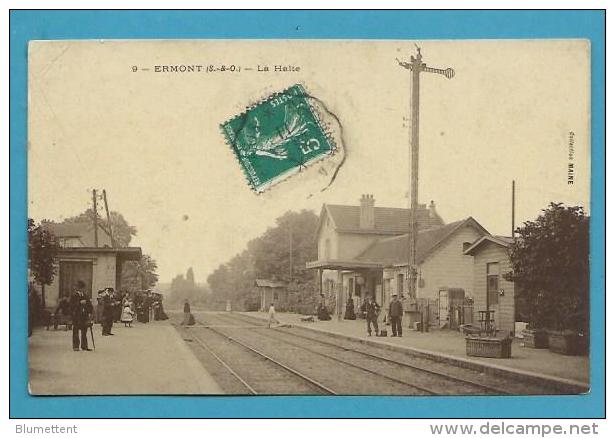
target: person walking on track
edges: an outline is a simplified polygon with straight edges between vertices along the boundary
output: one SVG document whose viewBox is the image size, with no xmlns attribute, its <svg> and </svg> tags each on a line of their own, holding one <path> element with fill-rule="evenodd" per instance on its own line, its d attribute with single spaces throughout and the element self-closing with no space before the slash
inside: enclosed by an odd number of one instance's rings
<svg viewBox="0 0 615 438">
<path fill-rule="evenodd" d="M 392 300 L 389 305 L 389 309 L 388 313 L 392 328 L 392 337 L 402 337 L 402 327 L 403 307 L 401 302 L 398 298 L 397 294 L 393 292 L 392 296 Z"/>
<path fill-rule="evenodd" d="M 270 328 L 272 324 L 280 324 L 276 317 L 275 307 L 273 303 L 271 303 L 268 312 L 269 317 L 268 322 L 268 328 Z"/>
</svg>

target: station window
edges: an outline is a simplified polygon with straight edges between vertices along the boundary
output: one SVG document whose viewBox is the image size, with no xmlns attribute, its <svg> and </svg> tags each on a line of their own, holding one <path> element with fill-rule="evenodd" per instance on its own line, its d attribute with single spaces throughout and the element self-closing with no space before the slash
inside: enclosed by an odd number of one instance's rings
<svg viewBox="0 0 615 438">
<path fill-rule="evenodd" d="M 498 304 L 499 300 L 499 284 L 500 268 L 499 263 L 495 262 L 496 263 L 487 263 L 487 291 L 488 297 L 487 297 L 489 305 Z"/>
</svg>

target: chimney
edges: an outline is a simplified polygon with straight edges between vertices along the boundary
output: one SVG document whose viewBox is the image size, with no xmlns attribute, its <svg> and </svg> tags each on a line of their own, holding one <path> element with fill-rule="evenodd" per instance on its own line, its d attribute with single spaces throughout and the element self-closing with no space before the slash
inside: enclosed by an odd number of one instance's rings
<svg viewBox="0 0 615 438">
<path fill-rule="evenodd" d="M 429 205 L 429 217 L 432 218 L 436 217 L 437 215 L 436 210 L 436 206 L 433 200 L 432 199 Z"/>
<path fill-rule="evenodd" d="M 375 224 L 374 209 L 375 201 L 373 195 L 367 194 L 361 195 L 360 204 L 360 229 L 375 229 Z"/>
</svg>

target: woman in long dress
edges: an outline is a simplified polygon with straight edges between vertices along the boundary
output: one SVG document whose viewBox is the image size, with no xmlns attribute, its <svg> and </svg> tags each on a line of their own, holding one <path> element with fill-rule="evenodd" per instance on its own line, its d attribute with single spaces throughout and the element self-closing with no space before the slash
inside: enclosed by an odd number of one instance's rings
<svg viewBox="0 0 615 438">
<path fill-rule="evenodd" d="M 185 300 L 183 313 L 184 311 L 184 319 L 183 317 L 182 325 L 194 325 L 195 323 L 193 315 L 191 313 L 191 309 L 188 300 Z"/>
<path fill-rule="evenodd" d="M 322 321 L 326 321 L 331 320 L 331 317 L 325 303 L 325 299 L 322 299 L 317 309 L 317 315 L 318 319 Z"/>
<path fill-rule="evenodd" d="M 356 319 L 356 315 L 354 309 L 354 302 L 351 296 L 349 296 L 349 297 L 346 304 L 346 309 L 344 319 L 349 320 L 354 320 Z"/>
</svg>

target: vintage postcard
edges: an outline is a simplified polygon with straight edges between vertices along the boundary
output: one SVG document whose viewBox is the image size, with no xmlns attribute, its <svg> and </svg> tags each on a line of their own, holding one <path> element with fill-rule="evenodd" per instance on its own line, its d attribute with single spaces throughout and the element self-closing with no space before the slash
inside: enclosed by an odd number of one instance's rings
<svg viewBox="0 0 615 438">
<path fill-rule="evenodd" d="M 120 40 L 31 41 L 28 48 L 29 390 L 32 395 L 216 394 L 239 395 L 373 395 L 428 396 L 584 394 L 590 391 L 589 367 L 590 67 L 589 41 L 571 40 L 451 40 L 447 41 L 347 40 Z"/>
</svg>

